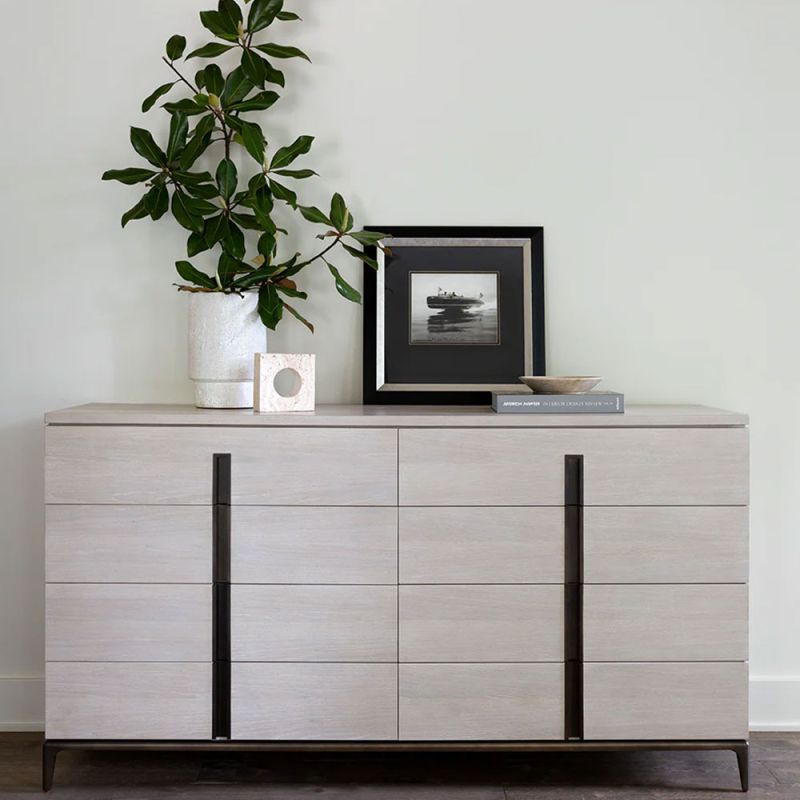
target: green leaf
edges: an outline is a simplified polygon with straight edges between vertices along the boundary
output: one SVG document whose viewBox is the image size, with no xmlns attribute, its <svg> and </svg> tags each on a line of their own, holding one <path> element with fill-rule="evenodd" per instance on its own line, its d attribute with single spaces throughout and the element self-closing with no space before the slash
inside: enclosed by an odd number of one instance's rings
<svg viewBox="0 0 800 800">
<path fill-rule="evenodd" d="M 283 72 L 273 67 L 268 61 L 264 60 L 266 67 L 266 81 L 280 86 L 285 88 L 285 76 Z"/>
<path fill-rule="evenodd" d="M 365 253 L 347 245 L 342 242 L 342 245 L 347 252 L 352 256 L 360 260 L 375 271 L 378 271 L 379 267 L 378 262 Z"/>
<path fill-rule="evenodd" d="M 314 139 L 312 136 L 300 136 L 294 143 L 277 151 L 271 162 L 271 169 L 279 169 L 289 165 L 300 156 L 308 153 L 311 149 Z"/>
<path fill-rule="evenodd" d="M 177 102 L 164 104 L 164 107 L 169 113 L 174 114 L 178 113 L 190 116 L 206 113 L 207 109 L 205 106 L 199 104 L 194 100 L 186 98 Z"/>
<path fill-rule="evenodd" d="M 183 114 L 177 113 L 172 116 L 170 126 L 167 153 L 167 161 L 172 162 L 181 155 L 185 147 L 188 134 L 188 118 Z"/>
<path fill-rule="evenodd" d="M 385 239 L 389 238 L 387 234 L 378 232 L 364 231 L 356 231 L 354 232 L 349 232 L 347 235 L 363 245 L 368 246 L 376 246 Z"/>
<path fill-rule="evenodd" d="M 141 168 L 129 168 L 121 170 L 110 170 L 105 172 L 102 177 L 103 182 L 112 180 L 120 182 L 126 185 L 133 185 L 145 182 L 155 177 L 157 173 L 153 171 Z"/>
<path fill-rule="evenodd" d="M 304 300 L 308 300 L 308 293 L 298 290 L 294 281 L 287 278 L 276 282 L 276 287 L 278 291 L 287 296 Z"/>
<path fill-rule="evenodd" d="M 167 160 L 166 155 L 156 143 L 149 131 L 140 128 L 132 127 L 130 135 L 131 143 L 138 154 L 155 166 L 161 167 L 166 166 Z"/>
<path fill-rule="evenodd" d="M 335 193 L 332 199 L 330 214 L 330 218 L 334 228 L 341 233 L 346 232 L 348 223 L 352 221 L 352 216 L 350 215 L 343 197 L 339 193 Z"/>
<path fill-rule="evenodd" d="M 173 35 L 168 41 L 166 45 L 166 53 L 170 61 L 174 61 L 181 58 L 185 50 L 187 42 L 185 37 L 180 35 Z"/>
<path fill-rule="evenodd" d="M 314 326 L 294 308 L 288 304 L 284 302 L 284 308 L 304 325 L 308 328 L 313 335 L 315 332 Z"/>
<path fill-rule="evenodd" d="M 283 315 L 283 302 L 279 295 L 275 285 L 268 283 L 262 286 L 259 292 L 259 301 L 258 310 L 263 323 L 271 330 L 275 330 Z"/>
<path fill-rule="evenodd" d="M 277 16 L 282 11 L 283 5 L 283 0 L 254 0 L 249 15 L 247 28 L 249 32 L 257 32 L 271 25 Z"/>
<path fill-rule="evenodd" d="M 216 36 L 227 41 L 237 41 L 238 37 L 238 32 L 235 26 L 232 26 L 226 18 L 218 11 L 200 11 L 201 21 L 204 27 Z"/>
<path fill-rule="evenodd" d="M 190 198 L 181 190 L 176 190 L 173 195 L 172 202 L 172 211 L 173 215 L 180 225 L 191 232 L 201 233 L 204 229 L 204 220 L 192 211 L 189 202 Z"/>
<path fill-rule="evenodd" d="M 235 279 L 237 274 L 243 266 L 240 260 L 225 252 L 220 255 L 217 272 L 220 282 L 223 287 L 229 287 Z"/>
<path fill-rule="evenodd" d="M 227 45 L 215 42 L 212 42 L 193 51 L 186 56 L 186 60 L 193 58 L 215 58 L 233 49 L 234 45 Z"/>
<path fill-rule="evenodd" d="M 259 45 L 255 48 L 271 57 L 282 59 L 297 58 L 302 58 L 310 62 L 312 61 L 303 51 L 296 47 L 281 45 L 273 43 L 267 43 L 269 44 Z"/>
<path fill-rule="evenodd" d="M 222 195 L 225 199 L 229 199 L 235 192 L 238 184 L 238 178 L 236 166 L 230 159 L 223 159 L 219 165 L 216 174 L 216 181 Z"/>
<path fill-rule="evenodd" d="M 212 247 L 226 236 L 228 231 L 228 222 L 227 218 L 224 214 L 221 214 L 206 221 L 204 235 L 209 248 Z"/>
<path fill-rule="evenodd" d="M 216 119 L 213 115 L 209 115 L 202 118 L 196 126 L 192 137 L 187 144 L 181 156 L 180 166 L 182 171 L 189 170 L 197 160 L 205 151 L 209 146 Z"/>
<path fill-rule="evenodd" d="M 194 197 L 209 200 L 213 200 L 219 198 L 220 194 L 219 190 L 214 183 L 208 184 L 203 184 L 185 183 L 184 187 L 188 193 Z"/>
<path fill-rule="evenodd" d="M 237 260 L 244 258 L 245 252 L 245 241 L 243 232 L 238 226 L 229 221 L 227 235 L 221 241 L 222 246 L 224 251 Z"/>
<path fill-rule="evenodd" d="M 325 259 L 323 258 L 335 280 L 336 289 L 343 297 L 352 302 L 360 304 L 362 300 L 361 294 L 344 279 L 337 268 Z"/>
<path fill-rule="evenodd" d="M 262 227 L 255 215 L 238 213 L 232 213 L 232 218 L 238 225 L 249 230 L 261 231 Z"/>
<path fill-rule="evenodd" d="M 269 109 L 281 97 L 276 92 L 268 91 L 264 91 L 251 98 L 251 99 L 229 105 L 228 109 L 232 111 L 244 112 L 255 111 L 261 111 Z"/>
<path fill-rule="evenodd" d="M 271 179 L 270 181 L 270 188 L 273 195 L 277 198 L 286 202 L 293 208 L 297 208 L 297 196 L 295 192 Z"/>
<path fill-rule="evenodd" d="M 169 209 L 169 193 L 165 184 L 161 183 L 153 186 L 144 198 L 145 206 L 153 221 L 157 221 L 163 217 Z"/>
<path fill-rule="evenodd" d="M 200 233 L 192 232 L 187 242 L 187 256 L 192 257 L 210 249 L 206 241 L 204 234 Z"/>
<path fill-rule="evenodd" d="M 189 261 L 178 261 L 176 264 L 177 271 L 182 278 L 188 282 L 204 288 L 213 289 L 217 288 L 216 282 L 206 274 L 197 270 Z"/>
<path fill-rule="evenodd" d="M 254 88 L 252 83 L 247 77 L 241 67 L 237 67 L 227 77 L 224 90 L 221 99 L 224 107 L 229 107 L 239 102 L 243 101 L 250 92 Z"/>
<path fill-rule="evenodd" d="M 248 48 L 243 50 L 241 63 L 241 67 L 245 75 L 253 85 L 263 88 L 265 83 L 267 74 L 266 61 L 258 55 L 251 49 Z"/>
<path fill-rule="evenodd" d="M 271 264 L 276 252 L 277 244 L 276 237 L 268 233 L 264 233 L 259 239 L 258 244 L 258 251 L 260 255 L 264 257 L 266 266 L 267 265 Z"/>
<path fill-rule="evenodd" d="M 146 114 L 161 97 L 168 93 L 177 81 L 173 81 L 165 84 L 159 87 L 147 98 L 143 102 L 141 111 Z"/>
<path fill-rule="evenodd" d="M 220 16 L 224 21 L 226 28 L 239 32 L 239 25 L 243 22 L 242 12 L 238 4 L 235 0 L 219 0 L 218 7 Z"/>
<path fill-rule="evenodd" d="M 257 284 L 262 283 L 270 277 L 275 271 L 275 267 L 264 267 L 250 271 L 241 277 L 239 277 L 232 285 L 233 288 L 248 288 Z"/>
<path fill-rule="evenodd" d="M 122 227 L 125 228 L 128 223 L 133 220 L 141 219 L 149 215 L 148 209 L 147 211 L 144 196 L 137 204 L 123 215 L 121 221 Z"/>
<path fill-rule="evenodd" d="M 218 213 L 220 209 L 218 206 L 211 203 L 206 200 L 192 197 L 187 195 L 185 205 L 193 215 L 203 217 Z"/>
<path fill-rule="evenodd" d="M 265 157 L 265 150 L 266 144 L 262 130 L 260 126 L 256 124 L 242 121 L 242 131 L 241 133 L 244 145 L 248 152 L 258 164 L 263 166 Z"/>
<path fill-rule="evenodd" d="M 275 173 L 284 177 L 288 177 L 296 179 L 304 179 L 319 175 L 313 170 L 309 169 L 293 170 L 285 169 L 283 170 L 276 170 Z"/>
<path fill-rule="evenodd" d="M 276 18 L 282 21 L 301 21 L 302 18 L 294 12 L 284 11 L 280 11 L 276 16 Z"/>
<path fill-rule="evenodd" d="M 204 75 L 205 86 L 209 92 L 218 96 L 222 94 L 225 88 L 225 80 L 219 66 L 215 64 L 210 64 L 205 68 Z"/>
<path fill-rule="evenodd" d="M 310 222 L 332 226 L 333 224 L 331 220 L 319 209 L 315 207 L 306 207 L 300 206 L 299 209 L 303 217 Z"/>
</svg>

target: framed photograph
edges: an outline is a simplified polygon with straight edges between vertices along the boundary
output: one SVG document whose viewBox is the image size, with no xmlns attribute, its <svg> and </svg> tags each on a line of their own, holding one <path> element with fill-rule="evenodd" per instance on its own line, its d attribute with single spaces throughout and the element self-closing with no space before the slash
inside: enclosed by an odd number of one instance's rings
<svg viewBox="0 0 800 800">
<path fill-rule="evenodd" d="M 543 228 L 493 228 L 376 226 L 370 229 L 388 233 L 386 254 L 376 247 L 367 248 L 367 253 L 379 262 L 380 270 L 365 269 L 363 399 L 366 404 L 490 404 L 492 391 L 520 390 L 519 375 L 545 375 L 545 329 Z"/>
</svg>

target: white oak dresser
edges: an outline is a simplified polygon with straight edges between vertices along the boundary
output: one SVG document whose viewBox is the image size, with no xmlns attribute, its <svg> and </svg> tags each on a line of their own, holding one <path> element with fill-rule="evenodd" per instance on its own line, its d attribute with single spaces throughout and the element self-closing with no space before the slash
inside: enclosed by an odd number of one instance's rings
<svg viewBox="0 0 800 800">
<path fill-rule="evenodd" d="M 57 752 L 70 747 L 122 749 L 502 749 L 506 750 L 725 749 L 735 751 L 746 789 L 748 722 L 748 428 L 745 415 L 695 406 L 633 406 L 623 415 L 498 415 L 482 408 L 322 407 L 312 414 L 271 415 L 170 406 L 90 405 L 46 415 L 47 588 L 45 788 L 50 787 Z"/>
</svg>

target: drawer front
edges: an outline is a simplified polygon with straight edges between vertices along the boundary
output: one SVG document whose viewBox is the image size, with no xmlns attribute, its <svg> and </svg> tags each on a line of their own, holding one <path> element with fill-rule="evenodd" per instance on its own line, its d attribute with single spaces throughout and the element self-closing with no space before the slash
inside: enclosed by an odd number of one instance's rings
<svg viewBox="0 0 800 800">
<path fill-rule="evenodd" d="M 584 734 L 588 740 L 748 739 L 748 672 L 746 663 L 638 663 L 634 664 L 585 664 L 584 669 Z"/>
<path fill-rule="evenodd" d="M 570 454 L 584 455 L 584 502 L 589 505 L 746 505 L 748 501 L 748 431 L 743 428 L 718 428 L 642 429 L 526 430 L 400 430 L 400 505 L 423 506 L 470 506 L 561 505 L 564 501 L 564 456 Z"/>
<path fill-rule="evenodd" d="M 281 664 L 233 663 L 232 668 L 232 692 L 231 709 L 232 739 L 237 740 L 397 740 L 397 666 L 392 664 Z"/>
<path fill-rule="evenodd" d="M 486 584 L 561 583 L 564 579 L 564 513 L 562 508 L 428 508 L 400 508 L 399 563 L 400 583 L 437 584 L 482 583 Z"/>
<path fill-rule="evenodd" d="M 46 508 L 47 581 L 55 583 L 210 583 L 212 579 L 212 516 L 209 508 L 197 506 L 69 506 L 59 505 Z"/>
<path fill-rule="evenodd" d="M 56 504 L 190 504 L 199 505 L 211 503 L 213 454 L 221 451 L 220 445 L 226 434 L 215 429 L 192 428 L 136 427 L 48 426 L 46 430 L 46 502 Z"/>
<path fill-rule="evenodd" d="M 346 508 L 324 507 L 293 508 L 281 507 L 239 507 L 232 508 L 231 573 L 233 583 L 296 584 L 397 584 L 397 510 L 393 508 Z"/>
<path fill-rule="evenodd" d="M 574 434 L 576 445 L 584 447 L 574 452 L 584 454 L 584 501 L 586 505 L 747 505 L 749 496 L 749 463 L 748 430 L 743 428 L 593 430 Z"/>
<path fill-rule="evenodd" d="M 735 661 L 748 659 L 748 592 L 746 585 L 589 585 L 584 587 L 584 660 L 591 661 Z"/>
<path fill-rule="evenodd" d="M 748 579 L 748 508 L 735 506 L 721 507 L 589 507 L 584 509 L 584 574 L 586 583 L 745 583 Z"/>
<path fill-rule="evenodd" d="M 232 500 L 234 504 L 252 505 L 395 506 L 397 502 L 397 431 L 389 429 L 276 429 L 226 431 L 232 455 Z"/>
<path fill-rule="evenodd" d="M 48 663 L 46 667 L 46 736 L 50 739 L 205 740 L 211 739 L 212 707 L 212 671 L 210 663 L 146 664 Z"/>
<path fill-rule="evenodd" d="M 400 662 L 534 662 L 561 661 L 563 657 L 563 586 L 423 586 L 400 586 Z"/>
<path fill-rule="evenodd" d="M 46 587 L 47 661 L 154 662 L 211 661 L 212 610 L 211 587 L 207 585 L 51 584 Z"/>
<path fill-rule="evenodd" d="M 400 739 L 407 741 L 448 740 L 539 740 L 562 739 L 564 734 L 564 666 L 560 664 L 401 664 L 400 669 Z"/>
<path fill-rule="evenodd" d="M 231 619 L 232 657 L 233 661 L 308 662 L 397 662 L 397 588 L 385 586 L 270 586 L 235 585 L 231 587 Z"/>
</svg>

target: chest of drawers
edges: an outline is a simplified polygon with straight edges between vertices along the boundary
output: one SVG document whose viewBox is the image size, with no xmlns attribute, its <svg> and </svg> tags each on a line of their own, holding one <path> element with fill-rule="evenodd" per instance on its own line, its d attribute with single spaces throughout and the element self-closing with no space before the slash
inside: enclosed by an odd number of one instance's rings
<svg viewBox="0 0 800 800">
<path fill-rule="evenodd" d="M 57 751 L 69 747 L 221 749 L 227 748 L 536 749 L 722 748 L 736 751 L 746 781 L 747 710 L 748 432 L 744 416 L 700 407 L 633 407 L 623 416 L 503 416 L 481 409 L 324 407 L 312 415 L 270 416 L 163 406 L 89 406 L 48 414 L 46 437 L 47 575 L 47 687 L 45 784 L 49 786 Z"/>
</svg>

